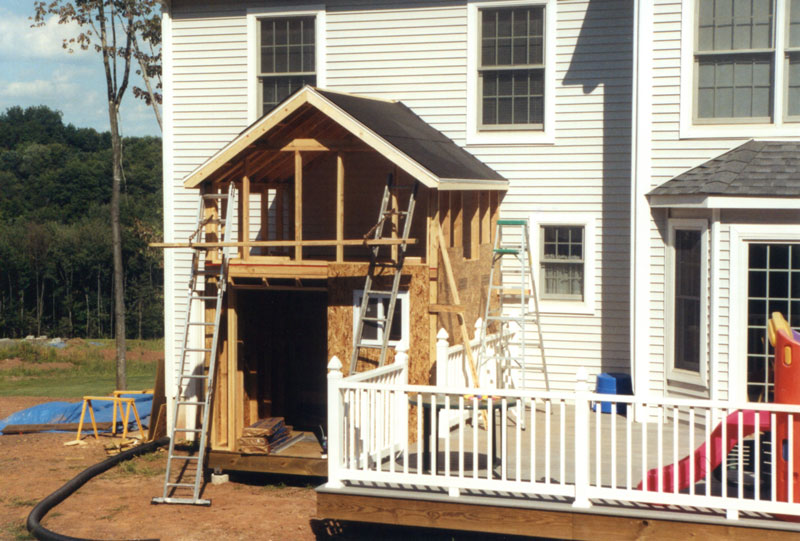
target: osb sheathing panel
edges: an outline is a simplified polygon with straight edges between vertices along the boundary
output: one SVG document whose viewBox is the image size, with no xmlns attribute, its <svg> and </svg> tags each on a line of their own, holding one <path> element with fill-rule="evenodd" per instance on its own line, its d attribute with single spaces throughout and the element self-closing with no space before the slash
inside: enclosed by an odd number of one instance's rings
<svg viewBox="0 0 800 541">
<path fill-rule="evenodd" d="M 476 320 L 484 315 L 491 266 L 492 248 L 491 244 L 483 244 L 479 246 L 480 257 L 476 259 L 464 260 L 462 247 L 448 248 L 448 253 L 451 263 L 461 306 L 465 308 L 465 319 L 470 338 L 474 338 L 474 327 Z M 445 272 L 441 253 L 439 253 L 438 264 L 438 304 L 450 305 L 455 304 L 452 291 Z M 445 329 L 450 336 L 449 341 L 451 345 L 462 343 L 457 313 L 439 313 L 439 327 Z"/>
<path fill-rule="evenodd" d="M 348 373 L 353 344 L 353 320 L 354 316 L 353 291 L 363 289 L 368 264 L 329 264 L 328 279 L 328 353 L 329 359 L 335 355 L 342 361 L 344 375 Z M 410 384 L 428 384 L 431 380 L 430 337 L 428 316 L 429 298 L 429 271 L 426 265 L 405 265 L 401 282 L 401 290 L 409 290 L 410 319 L 409 358 L 408 379 Z M 379 354 L 379 349 L 367 348 L 361 350 L 367 361 L 358 361 L 357 372 L 376 367 Z M 416 408 L 412 407 L 409 414 L 409 435 L 411 442 L 416 440 Z M 383 279 L 376 280 L 375 288 L 390 289 L 391 275 L 387 270 Z M 388 348 L 386 364 L 394 363 L 394 348 Z"/>
</svg>

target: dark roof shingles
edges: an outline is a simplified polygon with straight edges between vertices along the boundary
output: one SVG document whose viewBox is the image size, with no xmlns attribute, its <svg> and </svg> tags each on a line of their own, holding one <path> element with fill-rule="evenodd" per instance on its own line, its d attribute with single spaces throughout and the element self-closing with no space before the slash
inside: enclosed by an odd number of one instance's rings
<svg viewBox="0 0 800 541">
<path fill-rule="evenodd" d="M 800 142 L 756 141 L 748 141 L 742 145 L 681 174 L 651 191 L 649 195 L 688 195 L 701 194 L 712 195 L 794 197 L 800 196 Z"/>
</svg>

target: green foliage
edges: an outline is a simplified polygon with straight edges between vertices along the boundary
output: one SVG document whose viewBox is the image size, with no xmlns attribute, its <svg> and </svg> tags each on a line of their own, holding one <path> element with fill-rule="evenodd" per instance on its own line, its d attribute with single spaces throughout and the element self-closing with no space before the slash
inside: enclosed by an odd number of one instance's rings
<svg viewBox="0 0 800 541">
<path fill-rule="evenodd" d="M 12 107 L 0 115 L 0 290 L 0 336 L 17 337 L 46 334 L 73 337 L 108 337 L 112 335 L 112 253 L 109 214 L 111 191 L 111 140 L 109 134 L 63 124 L 60 113 L 43 106 L 26 108 Z M 129 308 L 126 320 L 129 337 L 149 338 L 160 337 L 163 332 L 163 280 L 162 253 L 147 247 L 147 243 L 161 238 L 162 211 L 161 190 L 161 139 L 154 137 L 124 138 L 125 157 L 121 217 L 123 229 L 123 257 L 126 263 L 126 304 Z"/>
</svg>

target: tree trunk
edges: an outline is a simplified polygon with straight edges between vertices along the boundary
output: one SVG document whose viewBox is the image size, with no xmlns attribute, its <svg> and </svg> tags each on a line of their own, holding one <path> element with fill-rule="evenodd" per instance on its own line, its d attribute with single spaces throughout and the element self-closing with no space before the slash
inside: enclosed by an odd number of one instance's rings
<svg viewBox="0 0 800 541">
<path fill-rule="evenodd" d="M 116 388 L 120 390 L 126 389 L 126 361 L 125 318 L 122 246 L 120 219 L 120 197 L 122 178 L 122 144 L 119 129 L 116 103 L 109 100 L 109 113 L 113 159 L 113 175 L 111 208 L 113 263 L 114 314 L 116 350 Z"/>
</svg>

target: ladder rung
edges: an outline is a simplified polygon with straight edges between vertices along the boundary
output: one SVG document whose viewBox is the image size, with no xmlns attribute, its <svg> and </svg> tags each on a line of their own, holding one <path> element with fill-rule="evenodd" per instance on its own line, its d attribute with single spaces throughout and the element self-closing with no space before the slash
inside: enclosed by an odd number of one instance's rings
<svg viewBox="0 0 800 541">
<path fill-rule="evenodd" d="M 523 226 L 528 224 L 527 220 L 521 219 L 497 219 L 497 225 L 502 225 Z"/>
<path fill-rule="evenodd" d="M 378 322 L 386 322 L 387 320 L 386 318 L 382 317 L 370 317 L 366 316 L 362 318 L 363 321 Z"/>
<path fill-rule="evenodd" d="M 205 295 L 201 296 L 196 295 L 192 295 L 191 298 L 194 300 L 215 300 L 219 297 L 215 296 L 209 296 Z"/>
<path fill-rule="evenodd" d="M 188 325 L 193 326 L 214 326 L 217 325 L 213 322 L 189 322 Z"/>
<path fill-rule="evenodd" d="M 208 378 L 208 375 L 187 374 L 184 374 L 180 376 L 181 378 L 190 379 L 199 379 Z"/>
<path fill-rule="evenodd" d="M 199 433 L 203 431 L 202 429 L 194 428 L 182 428 L 176 427 L 173 432 L 190 432 Z"/>
<path fill-rule="evenodd" d="M 171 454 L 170 459 L 192 460 L 198 460 L 199 456 L 185 455 L 172 455 Z M 187 485 L 190 486 L 194 486 L 192 483 L 191 485 Z M 177 485 L 171 485 L 174 486 L 179 486 Z"/>
<path fill-rule="evenodd" d="M 498 249 L 494 249 L 494 253 L 503 254 L 510 254 L 515 255 L 519 254 L 522 250 L 517 248 L 496 248 Z"/>
<path fill-rule="evenodd" d="M 201 401 L 178 401 L 177 404 L 180 405 L 189 405 L 206 406 L 206 403 Z"/>
<path fill-rule="evenodd" d="M 210 352 L 213 351 L 209 348 L 187 348 L 183 351 L 188 352 Z"/>
<path fill-rule="evenodd" d="M 355 344 L 356 349 L 357 348 L 373 348 L 378 349 L 381 347 L 377 344 L 373 343 L 367 343 L 359 342 Z"/>
<path fill-rule="evenodd" d="M 226 194 L 202 194 L 203 199 L 228 199 L 229 196 Z"/>
<path fill-rule="evenodd" d="M 199 505 L 208 506 L 211 504 L 211 500 L 200 499 L 182 498 L 158 497 L 152 499 L 150 503 L 158 504 L 163 503 L 176 504 Z"/>
<path fill-rule="evenodd" d="M 393 293 L 392 291 L 374 290 L 369 290 L 365 292 L 365 295 L 369 296 L 376 295 L 392 295 Z"/>
</svg>

